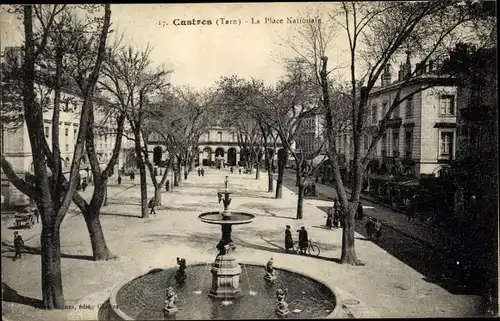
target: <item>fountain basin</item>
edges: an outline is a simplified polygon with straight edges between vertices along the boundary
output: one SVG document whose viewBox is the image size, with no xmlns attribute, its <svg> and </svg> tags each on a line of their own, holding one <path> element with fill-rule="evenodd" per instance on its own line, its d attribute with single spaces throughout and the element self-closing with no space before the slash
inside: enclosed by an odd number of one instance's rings
<svg viewBox="0 0 500 321">
<path fill-rule="evenodd" d="M 206 212 L 199 215 L 198 218 L 203 222 L 211 224 L 218 224 L 220 225 L 225 224 L 230 225 L 247 224 L 252 222 L 256 215 L 250 213 L 242 212 L 235 212 L 231 211 L 229 216 L 225 216 L 225 212 L 214 211 L 212 212 Z"/>
<path fill-rule="evenodd" d="M 287 268 L 275 268 L 277 282 L 269 283 L 263 279 L 264 271 L 264 266 L 251 264 L 242 265 L 241 283 L 242 296 L 235 299 L 230 299 L 231 304 L 225 305 L 223 300 L 211 298 L 207 295 L 211 287 L 211 279 L 206 264 L 196 264 L 187 266 L 186 272 L 188 277 L 185 284 L 180 286 L 175 283 L 175 274 L 176 268 L 164 269 L 156 269 L 147 274 L 138 277 L 113 290 L 110 299 L 110 305 L 106 309 L 113 309 L 114 320 L 141 320 L 164 319 L 162 310 L 166 287 L 173 286 L 180 299 L 176 304 L 179 309 L 176 315 L 176 319 L 249 319 L 278 318 L 274 312 L 276 301 L 276 288 L 288 288 L 287 302 L 291 311 L 300 310 L 298 314 L 291 313 L 290 318 L 329 318 L 341 316 L 341 299 L 335 289 L 311 277 Z M 251 291 L 257 294 L 250 295 Z"/>
</svg>

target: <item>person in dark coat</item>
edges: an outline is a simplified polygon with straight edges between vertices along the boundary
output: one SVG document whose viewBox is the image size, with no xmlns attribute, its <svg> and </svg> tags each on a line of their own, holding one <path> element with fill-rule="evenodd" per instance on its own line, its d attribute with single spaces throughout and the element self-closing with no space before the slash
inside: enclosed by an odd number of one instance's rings
<svg viewBox="0 0 500 321">
<path fill-rule="evenodd" d="M 333 224 L 333 216 L 334 210 L 333 208 L 329 208 L 327 212 L 327 216 L 326 225 L 325 223 L 326 228 L 331 229 Z"/>
<path fill-rule="evenodd" d="M 363 210 L 363 208 L 361 202 L 358 202 L 358 205 L 356 213 L 356 220 L 362 220 L 364 215 Z"/>
<path fill-rule="evenodd" d="M 415 219 L 416 214 L 417 198 L 417 194 L 413 195 L 413 196 L 410 201 L 410 205 L 407 212 L 408 218 L 408 222 L 416 220 Z"/>
<path fill-rule="evenodd" d="M 168 180 L 166 180 L 165 185 L 166 191 L 168 192 L 170 188 L 170 181 Z"/>
<path fill-rule="evenodd" d="M 151 209 L 149 214 L 153 214 L 156 215 L 155 209 L 156 203 L 156 201 L 154 197 L 152 198 L 151 198 L 149 202 L 148 207 Z"/>
<path fill-rule="evenodd" d="M 184 171 L 184 179 L 187 180 L 188 174 L 188 172 L 186 171 Z"/>
<path fill-rule="evenodd" d="M 17 258 L 22 258 L 21 251 L 22 246 L 24 245 L 24 241 L 17 231 L 15 232 L 14 233 L 14 242 L 15 253 L 14 260 Z"/>
<path fill-rule="evenodd" d="M 293 248 L 293 241 L 292 234 L 290 230 L 290 226 L 288 225 L 286 225 L 285 236 L 285 249 L 288 254 L 289 249 L 292 248 Z"/>
<path fill-rule="evenodd" d="M 298 229 L 299 237 L 299 246 L 301 254 L 305 254 L 308 244 L 308 234 L 304 226 L 303 225 L 299 231 Z"/>
<path fill-rule="evenodd" d="M 240 167 L 238 171 L 239 173 L 240 175 L 242 171 Z"/>
<path fill-rule="evenodd" d="M 82 184 L 82 191 L 86 191 L 85 190 L 87 186 L 87 182 L 85 178 L 84 177 Z"/>
<path fill-rule="evenodd" d="M 231 175 L 232 174 L 234 170 L 234 169 L 231 165 L 230 170 Z"/>
<path fill-rule="evenodd" d="M 336 199 L 334 199 L 333 212 L 333 226 L 336 228 L 340 227 L 339 226 L 339 217 L 340 219 L 338 203 Z"/>
<path fill-rule="evenodd" d="M 135 178 L 135 173 L 132 171 L 130 174 L 130 179 L 133 181 Z"/>
<path fill-rule="evenodd" d="M 201 170 L 201 174 L 203 177 L 205 173 L 205 169 L 203 167 Z"/>
<path fill-rule="evenodd" d="M 199 167 L 197 170 L 198 176 L 201 176 L 201 170 Z"/>
<path fill-rule="evenodd" d="M 120 175 L 118 177 L 118 185 L 121 185 L 122 179 Z"/>
</svg>

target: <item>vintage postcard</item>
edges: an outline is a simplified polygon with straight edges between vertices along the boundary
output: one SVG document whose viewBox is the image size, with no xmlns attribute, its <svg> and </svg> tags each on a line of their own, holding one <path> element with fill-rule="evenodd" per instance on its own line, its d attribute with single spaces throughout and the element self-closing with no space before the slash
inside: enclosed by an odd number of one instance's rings
<svg viewBox="0 0 500 321">
<path fill-rule="evenodd" d="M 1 93 L 0 125 L 1 141 L 2 319 L 12 321 L 37 320 L 185 320 L 475 317 L 498 316 L 498 191 L 497 26 L 495 1 L 376 1 L 137 4 L 7 4 L 0 7 Z"/>
</svg>

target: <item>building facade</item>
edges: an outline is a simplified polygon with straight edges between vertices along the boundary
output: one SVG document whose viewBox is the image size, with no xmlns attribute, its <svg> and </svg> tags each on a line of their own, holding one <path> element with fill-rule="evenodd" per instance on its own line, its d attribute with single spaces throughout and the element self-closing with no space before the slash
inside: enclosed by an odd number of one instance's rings
<svg viewBox="0 0 500 321">
<path fill-rule="evenodd" d="M 300 152 L 305 154 L 307 159 L 310 159 L 314 153 L 320 153 L 325 151 L 327 147 L 326 133 L 324 126 L 324 117 L 321 113 L 316 113 L 302 120 L 300 134 L 295 140 L 295 148 Z"/>
<path fill-rule="evenodd" d="M 78 134 L 81 108 L 83 101 L 82 97 L 75 91 L 65 87 L 61 93 L 59 128 L 58 136 L 61 155 L 62 170 L 64 174 L 69 175 L 76 139 Z M 31 146 L 25 121 L 13 128 L 11 124 L 1 121 L 1 153 L 10 164 L 18 176 L 25 178 L 26 174 L 35 172 L 32 160 Z M 112 117 L 106 118 L 101 109 L 110 103 L 102 98 L 95 98 L 93 103 L 95 120 L 94 133 L 94 142 L 98 160 L 102 167 L 106 166 L 111 157 L 116 137 L 116 120 Z M 43 114 L 44 128 L 44 134 L 49 146 L 52 147 L 52 121 L 54 93 L 42 85 L 36 84 L 36 101 L 42 101 L 42 93 L 48 93 L 43 95 L 43 99 L 46 109 Z M 29 199 L 12 185 L 2 171 L 1 176 L 1 193 L 7 206 L 20 206 L 29 204 Z M 121 169 L 126 164 L 125 151 L 133 149 L 133 142 L 123 138 L 120 155 L 117 166 Z M 81 162 L 80 178 L 91 179 L 91 172 L 88 157 L 85 152 Z M 21 101 L 13 101 L 4 95 L 2 97 L 2 113 L 17 109 L 13 104 L 21 104 Z"/>
<path fill-rule="evenodd" d="M 427 66 L 419 66 L 420 73 L 405 84 L 400 93 L 401 97 L 414 93 L 394 109 L 389 120 L 385 124 L 387 130 L 377 144 L 367 170 L 367 175 L 374 173 L 393 175 L 402 175 L 410 177 L 419 178 L 424 174 L 437 176 L 450 165 L 456 156 L 455 140 L 456 134 L 456 87 L 450 82 L 443 85 L 425 89 L 429 84 L 439 78 L 431 61 Z M 411 66 L 408 54 L 406 63 L 401 65 L 397 79 L 392 83 L 388 67 L 382 77 L 381 86 L 374 88 L 371 92 L 368 100 L 366 118 L 362 144 L 362 154 L 366 153 L 382 119 L 396 97 L 401 82 L 407 73 L 411 73 Z M 352 162 L 352 155 L 353 143 L 351 131 L 347 131 L 337 137 L 337 144 L 341 156 L 346 159 L 348 164 Z"/>
<path fill-rule="evenodd" d="M 240 145 L 238 141 L 238 134 L 236 128 L 217 126 L 213 126 L 204 132 L 199 139 L 198 144 L 199 153 L 198 156 L 198 163 L 203 166 L 209 166 L 218 162 L 220 162 L 229 166 L 236 166 L 239 162 L 244 161 L 246 152 Z M 270 153 L 275 160 L 277 159 L 278 151 L 282 146 L 278 141 L 278 150 L 270 149 Z M 261 150 L 261 145 L 253 147 L 257 150 Z"/>
</svg>

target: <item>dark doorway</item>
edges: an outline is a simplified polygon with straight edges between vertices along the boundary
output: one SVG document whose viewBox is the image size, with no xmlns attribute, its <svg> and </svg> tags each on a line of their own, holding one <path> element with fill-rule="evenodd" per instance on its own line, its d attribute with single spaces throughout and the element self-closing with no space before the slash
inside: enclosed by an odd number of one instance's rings
<svg viewBox="0 0 500 321">
<path fill-rule="evenodd" d="M 153 161 L 155 165 L 159 165 L 160 161 L 161 163 L 162 153 L 162 148 L 160 146 L 156 146 L 153 150 Z"/>
<path fill-rule="evenodd" d="M 230 148 L 228 151 L 228 165 L 231 166 L 236 166 L 236 162 L 237 156 L 236 149 L 234 148 Z"/>
<path fill-rule="evenodd" d="M 220 147 L 216 149 L 215 152 L 215 157 L 220 157 L 218 156 L 224 157 L 224 149 Z"/>
<path fill-rule="evenodd" d="M 203 151 L 203 155 L 202 164 L 204 166 L 211 166 L 211 159 L 212 149 L 210 147 L 206 147 Z"/>
</svg>

